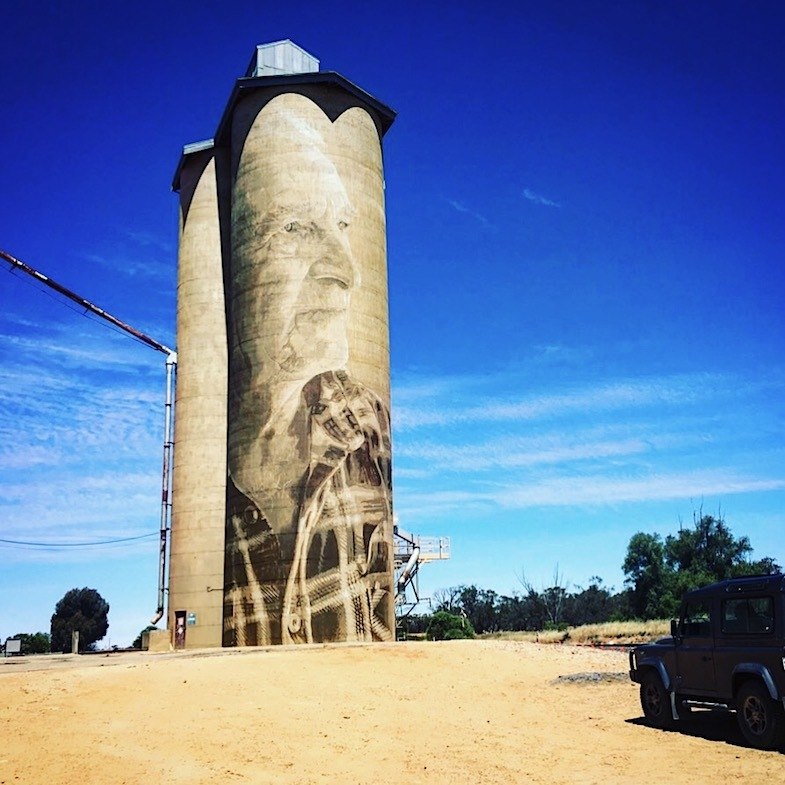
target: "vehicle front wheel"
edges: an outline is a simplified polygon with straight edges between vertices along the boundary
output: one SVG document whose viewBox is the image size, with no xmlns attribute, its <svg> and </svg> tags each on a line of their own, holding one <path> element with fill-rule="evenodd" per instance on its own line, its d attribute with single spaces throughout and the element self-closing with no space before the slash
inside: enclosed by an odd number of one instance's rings
<svg viewBox="0 0 785 785">
<path fill-rule="evenodd" d="M 772 699 L 764 686 L 756 681 L 748 681 L 742 685 L 736 698 L 737 716 L 738 724 L 743 735 L 749 744 L 760 749 L 771 749 L 779 743 L 783 725 L 783 711 L 781 705 Z"/>
<path fill-rule="evenodd" d="M 669 696 L 660 677 L 656 672 L 650 671 L 643 676 L 640 688 L 640 701 L 644 715 L 651 723 L 660 727 L 668 727 L 673 723 Z"/>
</svg>

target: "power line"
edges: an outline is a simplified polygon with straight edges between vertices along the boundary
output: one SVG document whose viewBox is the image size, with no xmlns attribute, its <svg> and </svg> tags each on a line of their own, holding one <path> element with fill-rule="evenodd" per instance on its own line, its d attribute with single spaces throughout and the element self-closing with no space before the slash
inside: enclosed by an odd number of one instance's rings
<svg viewBox="0 0 785 785">
<path fill-rule="evenodd" d="M 0 538 L 0 543 L 12 545 L 32 547 L 51 548 L 55 549 L 60 548 L 83 548 L 135 541 L 152 537 L 159 536 L 158 531 L 146 534 L 130 537 L 112 539 L 108 540 L 79 543 L 61 542 L 62 543 L 53 542 L 40 542 L 16 540 Z"/>
</svg>

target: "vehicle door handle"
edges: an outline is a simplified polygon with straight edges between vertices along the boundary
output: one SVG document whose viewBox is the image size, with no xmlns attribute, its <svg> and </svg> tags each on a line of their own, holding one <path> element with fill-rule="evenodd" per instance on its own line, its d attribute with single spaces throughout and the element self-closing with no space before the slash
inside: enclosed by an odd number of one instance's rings
<svg viewBox="0 0 785 785">
<path fill-rule="evenodd" d="M 705 655 L 700 659 L 704 662 L 707 662 L 712 660 L 712 657 L 710 656 Z"/>
</svg>

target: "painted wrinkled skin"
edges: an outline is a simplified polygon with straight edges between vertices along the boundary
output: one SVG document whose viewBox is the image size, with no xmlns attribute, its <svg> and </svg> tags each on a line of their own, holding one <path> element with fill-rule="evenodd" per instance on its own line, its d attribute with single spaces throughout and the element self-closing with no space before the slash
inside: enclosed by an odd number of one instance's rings
<svg viewBox="0 0 785 785">
<path fill-rule="evenodd" d="M 333 126 L 314 105 L 298 96 L 301 112 L 288 112 L 274 100 L 262 111 L 250 129 L 239 164 L 233 197 L 230 329 L 229 497 L 228 501 L 225 606 L 225 642 L 230 645 L 348 640 L 389 639 L 391 516 L 389 413 L 377 395 L 349 377 L 348 325 L 352 293 L 361 283 L 350 240 L 355 211 L 328 148 Z"/>
<path fill-rule="evenodd" d="M 268 156 L 240 170 L 235 198 L 233 272 L 234 276 L 236 349 L 233 354 L 233 394 L 237 415 L 231 419 L 239 438 L 230 441 L 230 472 L 237 483 L 268 515 L 277 532 L 292 526 L 283 498 L 300 479 L 308 456 L 297 421 L 300 391 L 306 382 L 321 372 L 346 367 L 348 359 L 347 324 L 351 293 L 360 281 L 348 237 L 354 211 L 337 170 L 326 154 L 325 140 L 313 129 L 297 137 L 300 126 L 289 122 L 277 131 L 300 142 L 267 164 Z M 275 488 L 261 476 L 270 465 L 278 466 Z"/>
</svg>

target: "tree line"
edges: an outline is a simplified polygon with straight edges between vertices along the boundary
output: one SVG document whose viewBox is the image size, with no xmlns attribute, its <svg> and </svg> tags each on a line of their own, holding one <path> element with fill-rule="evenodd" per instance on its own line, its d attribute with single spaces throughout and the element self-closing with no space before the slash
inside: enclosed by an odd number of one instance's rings
<svg viewBox="0 0 785 785">
<path fill-rule="evenodd" d="M 572 591 L 556 568 L 551 586 L 538 590 L 521 574 L 519 579 L 521 590 L 508 596 L 472 585 L 462 585 L 440 590 L 434 596 L 434 614 L 407 617 L 402 624 L 408 632 L 426 632 L 430 626 L 433 637 L 464 637 L 474 632 L 479 634 L 507 630 L 537 631 L 613 621 L 671 618 L 677 614 L 680 600 L 685 592 L 724 579 L 746 575 L 780 573 L 782 569 L 773 558 L 751 559 L 753 549 L 747 536 L 734 537 L 724 518 L 694 513 L 692 526 L 681 526 L 676 534 L 663 537 L 658 534 L 639 532 L 631 536 L 622 566 L 625 586 L 618 592 L 604 584 L 599 576 L 592 577 L 586 586 L 574 586 Z M 51 619 L 50 633 L 20 633 L 11 637 L 22 639 L 22 653 L 36 653 L 70 651 L 72 632 L 79 631 L 79 651 L 91 649 L 107 633 L 109 605 L 95 589 L 83 588 L 69 590 L 57 604 Z M 141 632 L 132 645 L 141 647 Z M 455 618 L 451 621 L 440 612 Z"/>
<path fill-rule="evenodd" d="M 750 575 L 780 573 L 782 569 L 773 558 L 751 559 L 753 549 L 747 536 L 735 537 L 722 517 L 699 513 L 694 514 L 692 526 L 680 526 L 679 531 L 664 538 L 658 534 L 639 532 L 631 536 L 622 566 L 625 587 L 619 591 L 605 585 L 599 576 L 592 577 L 586 586 L 575 586 L 572 591 L 556 568 L 552 585 L 538 590 L 522 574 L 519 579 L 521 590 L 508 595 L 471 585 L 462 585 L 436 591 L 433 599 L 434 611 L 465 618 L 478 634 L 509 630 L 539 631 L 615 621 L 671 618 L 677 615 L 681 598 L 686 591 L 729 578 Z M 426 632 L 433 616 L 429 615 L 408 616 L 403 622 L 404 628 L 410 633 Z"/>
</svg>

